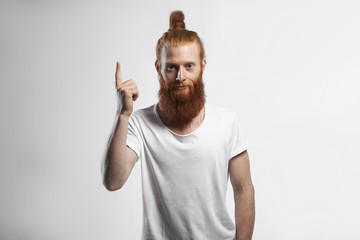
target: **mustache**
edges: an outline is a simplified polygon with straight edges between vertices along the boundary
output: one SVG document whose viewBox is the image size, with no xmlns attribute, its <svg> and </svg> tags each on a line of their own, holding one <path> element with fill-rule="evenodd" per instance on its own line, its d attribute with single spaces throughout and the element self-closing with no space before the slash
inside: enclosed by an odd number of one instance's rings
<svg viewBox="0 0 360 240">
<path fill-rule="evenodd" d="M 169 88 L 170 86 L 170 89 L 174 90 L 172 89 L 177 89 L 179 87 L 187 87 L 191 88 L 195 85 L 192 83 L 186 83 L 182 82 L 180 83 L 170 84 Z"/>
<path fill-rule="evenodd" d="M 167 81 L 159 74 L 158 78 L 159 76 L 160 87 L 162 87 L 168 90 L 171 90 L 180 86 L 194 87 L 197 84 L 193 81 L 195 80 L 190 79 L 183 81 Z M 202 81 L 202 73 L 197 79 Z"/>
</svg>

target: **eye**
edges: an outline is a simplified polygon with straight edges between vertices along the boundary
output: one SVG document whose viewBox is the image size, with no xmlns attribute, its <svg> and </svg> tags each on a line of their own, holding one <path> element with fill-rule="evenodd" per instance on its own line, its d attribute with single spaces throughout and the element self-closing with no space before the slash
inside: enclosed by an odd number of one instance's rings
<svg viewBox="0 0 360 240">
<path fill-rule="evenodd" d="M 175 66 L 171 65 L 168 65 L 166 69 L 168 71 L 172 71 L 176 70 Z"/>
<path fill-rule="evenodd" d="M 193 64 L 188 64 L 184 67 L 186 67 L 186 69 L 192 69 L 193 68 Z"/>
</svg>

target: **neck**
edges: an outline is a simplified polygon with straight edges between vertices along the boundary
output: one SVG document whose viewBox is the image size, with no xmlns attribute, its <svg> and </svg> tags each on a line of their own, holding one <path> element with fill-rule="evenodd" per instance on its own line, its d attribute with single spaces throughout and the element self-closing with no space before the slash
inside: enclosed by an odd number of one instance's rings
<svg viewBox="0 0 360 240">
<path fill-rule="evenodd" d="M 167 116 L 165 111 L 161 108 L 159 104 L 157 106 L 157 111 L 159 116 L 161 120 L 164 124 L 167 127 L 172 131 L 176 133 L 181 135 L 185 135 L 190 133 L 196 130 L 202 123 L 205 117 L 205 105 L 201 108 L 199 112 L 190 122 L 186 123 L 180 123 L 173 120 Z"/>
</svg>

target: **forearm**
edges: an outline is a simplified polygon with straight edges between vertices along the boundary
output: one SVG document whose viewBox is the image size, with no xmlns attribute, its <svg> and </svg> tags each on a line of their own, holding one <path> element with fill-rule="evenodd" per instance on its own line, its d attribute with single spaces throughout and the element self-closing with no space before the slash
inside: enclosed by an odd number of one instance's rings
<svg viewBox="0 0 360 240">
<path fill-rule="evenodd" d="M 254 190 L 253 185 L 244 188 L 240 191 L 234 193 L 235 207 L 235 212 L 236 232 L 236 240 L 251 240 L 253 232 L 255 216 Z"/>
<path fill-rule="evenodd" d="M 126 142 L 128 127 L 129 116 L 118 114 L 117 119 L 113 132 L 110 137 L 105 156 L 104 163 L 103 181 L 104 185 L 108 190 L 113 191 L 118 189 L 122 187 L 128 177 L 130 171 L 128 161 L 126 161 Z"/>
</svg>

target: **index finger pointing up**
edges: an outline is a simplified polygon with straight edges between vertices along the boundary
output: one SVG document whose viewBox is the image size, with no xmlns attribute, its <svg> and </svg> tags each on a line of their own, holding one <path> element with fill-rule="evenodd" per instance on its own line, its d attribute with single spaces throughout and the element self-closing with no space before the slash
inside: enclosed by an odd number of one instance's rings
<svg viewBox="0 0 360 240">
<path fill-rule="evenodd" d="M 116 66 L 116 72 L 115 76 L 116 82 L 116 88 L 118 89 L 119 86 L 122 82 L 120 67 L 120 63 L 119 62 L 115 62 L 117 63 Z"/>
</svg>

